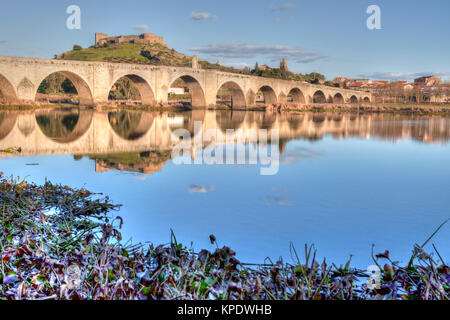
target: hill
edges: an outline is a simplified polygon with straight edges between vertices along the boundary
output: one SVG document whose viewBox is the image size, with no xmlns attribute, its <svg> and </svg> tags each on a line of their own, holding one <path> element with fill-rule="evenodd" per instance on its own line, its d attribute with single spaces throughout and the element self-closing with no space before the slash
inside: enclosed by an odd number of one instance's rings
<svg viewBox="0 0 450 320">
<path fill-rule="evenodd" d="M 79 46 L 75 45 L 73 50 L 64 53 L 59 55 L 55 56 L 56 59 L 86 61 L 99 61 L 104 62 L 127 63 L 185 67 L 191 67 L 193 57 L 178 52 L 174 49 L 170 49 L 158 43 L 148 45 L 128 43 L 108 43 L 101 46 L 93 46 L 84 49 Z M 238 73 L 246 73 L 246 70 L 237 69 L 223 66 L 217 63 L 211 63 L 205 60 L 199 59 L 199 63 L 203 69 L 218 69 L 222 71 Z"/>
</svg>

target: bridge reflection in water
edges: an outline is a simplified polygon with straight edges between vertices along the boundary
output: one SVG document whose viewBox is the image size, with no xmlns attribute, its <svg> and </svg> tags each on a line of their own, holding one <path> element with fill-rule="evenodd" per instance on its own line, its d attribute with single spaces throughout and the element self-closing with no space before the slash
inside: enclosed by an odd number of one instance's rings
<svg viewBox="0 0 450 320">
<path fill-rule="evenodd" d="M 94 111 L 89 109 L 68 108 L 64 109 L 43 109 L 28 111 L 0 111 L 0 150 L 14 146 L 22 148 L 21 154 L 0 153 L 0 157 L 63 154 L 73 154 L 76 159 L 86 156 L 96 161 L 96 170 L 102 172 L 111 169 L 149 173 L 161 170 L 163 165 L 171 158 L 171 152 L 175 145 L 174 131 L 179 128 L 187 129 L 190 133 L 193 141 L 202 132 L 194 127 L 194 121 L 202 121 L 202 131 L 210 129 L 217 130 L 224 134 L 229 129 L 240 130 L 242 143 L 259 143 L 252 140 L 254 130 L 265 129 L 275 129 L 279 131 L 280 142 L 279 149 L 282 154 L 286 142 L 293 139 L 305 139 L 316 141 L 328 134 L 339 140 L 347 137 L 376 138 L 392 141 L 403 139 L 411 139 L 424 143 L 447 143 L 450 138 L 449 118 L 432 115 L 329 113 L 276 113 L 241 111 L 224 111 L 195 110 L 187 112 L 155 112 L 122 110 L 114 111 Z M 198 151 L 193 145 L 192 154 Z M 224 141 L 215 141 L 220 145 Z"/>
</svg>

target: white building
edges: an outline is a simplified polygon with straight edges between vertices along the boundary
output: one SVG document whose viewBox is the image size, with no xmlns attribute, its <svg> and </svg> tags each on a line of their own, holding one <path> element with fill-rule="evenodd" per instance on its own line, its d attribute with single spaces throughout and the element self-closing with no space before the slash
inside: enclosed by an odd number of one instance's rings
<svg viewBox="0 0 450 320">
<path fill-rule="evenodd" d="M 182 95 L 185 94 L 185 89 L 181 87 L 170 87 L 169 91 L 169 95 L 170 94 Z"/>
</svg>

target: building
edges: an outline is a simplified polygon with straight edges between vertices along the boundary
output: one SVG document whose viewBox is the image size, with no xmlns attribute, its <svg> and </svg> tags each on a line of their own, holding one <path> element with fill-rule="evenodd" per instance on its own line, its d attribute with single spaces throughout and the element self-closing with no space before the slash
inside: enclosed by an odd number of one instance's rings
<svg viewBox="0 0 450 320">
<path fill-rule="evenodd" d="M 95 33 L 95 44 L 101 46 L 108 43 L 124 43 L 147 44 L 154 44 L 158 43 L 166 47 L 170 47 L 166 44 L 164 44 L 164 38 L 151 33 L 146 33 L 139 35 L 130 35 L 112 36 L 102 33 Z"/>
<path fill-rule="evenodd" d="M 170 87 L 169 91 L 169 95 L 172 94 L 177 95 L 181 95 L 185 94 L 185 89 L 181 87 Z"/>
<path fill-rule="evenodd" d="M 427 86 L 433 86 L 442 84 L 442 80 L 439 78 L 435 76 L 423 76 L 425 77 L 421 77 L 414 80 L 414 84 L 415 83 L 425 84 Z"/>
<path fill-rule="evenodd" d="M 351 84 L 352 82 L 355 83 L 370 84 L 373 82 L 371 79 L 350 79 Z"/>
<path fill-rule="evenodd" d="M 346 86 L 353 89 L 358 89 L 365 86 L 369 86 L 372 85 L 373 81 L 369 79 L 354 79 L 343 77 L 337 77 L 332 80 L 335 87 L 346 87 Z"/>
<path fill-rule="evenodd" d="M 335 77 L 332 82 L 335 87 L 341 87 L 341 88 L 345 87 L 349 80 L 348 78 L 344 77 Z"/>
</svg>

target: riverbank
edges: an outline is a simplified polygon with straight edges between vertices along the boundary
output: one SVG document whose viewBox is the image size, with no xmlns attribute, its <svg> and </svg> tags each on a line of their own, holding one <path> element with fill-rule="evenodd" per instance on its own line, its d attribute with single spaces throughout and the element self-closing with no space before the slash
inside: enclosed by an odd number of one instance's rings
<svg viewBox="0 0 450 320">
<path fill-rule="evenodd" d="M 233 108 L 234 111 L 260 111 L 283 112 L 345 112 L 386 113 L 421 114 L 441 114 L 445 115 L 450 114 L 450 105 L 446 104 L 438 105 L 393 104 L 306 104 L 282 103 L 269 106 L 265 106 L 261 104 L 244 108 L 238 107 Z M 132 110 L 161 111 L 172 111 L 170 112 L 204 109 L 204 107 L 192 107 L 185 103 L 180 103 L 172 102 L 166 105 L 150 106 L 145 106 L 141 105 L 136 101 L 131 102 L 133 103 L 128 104 L 124 102 L 113 102 L 108 105 L 95 107 L 83 106 L 83 108 L 89 108 L 103 110 L 127 109 Z M 48 108 L 71 107 L 78 107 L 78 104 L 68 103 L 54 104 L 48 103 L 43 104 L 15 105 L 0 105 L 0 110 L 24 110 Z M 221 104 L 216 106 L 205 108 L 209 110 L 231 110 L 230 107 Z"/>
<path fill-rule="evenodd" d="M 121 237 L 120 229 L 125 222 L 117 213 L 121 206 L 115 204 L 107 197 L 81 189 L 76 189 L 47 182 L 40 186 L 22 180 L 0 177 L 0 200 L 2 207 L 0 226 L 0 248 L 2 261 L 0 273 L 0 299 L 93 299 L 253 299 L 257 300 L 276 299 L 358 300 L 371 299 L 448 299 L 450 292 L 450 270 L 437 251 L 432 255 L 424 251 L 428 241 L 421 245 L 416 245 L 410 261 L 405 267 L 391 260 L 387 251 L 373 256 L 375 268 L 380 277 L 375 279 L 376 289 L 367 288 L 368 273 L 352 268 L 350 261 L 342 265 L 316 260 L 316 249 L 312 246 L 305 246 L 305 253 L 301 255 L 291 246 L 291 251 L 296 262 L 291 264 L 280 261 L 263 264 L 246 264 L 237 260 L 235 251 L 225 246 L 220 249 L 214 236 L 210 236 L 211 243 L 217 246 L 215 251 L 202 250 L 197 253 L 177 242 L 176 236 L 172 233 L 169 245 L 132 244 Z"/>
<path fill-rule="evenodd" d="M 450 105 L 448 104 L 425 105 L 409 104 L 300 104 L 288 103 L 282 104 L 275 104 L 267 109 L 274 111 L 299 112 L 309 111 L 316 112 L 355 112 L 378 113 L 400 113 L 423 114 L 450 114 Z"/>
</svg>

